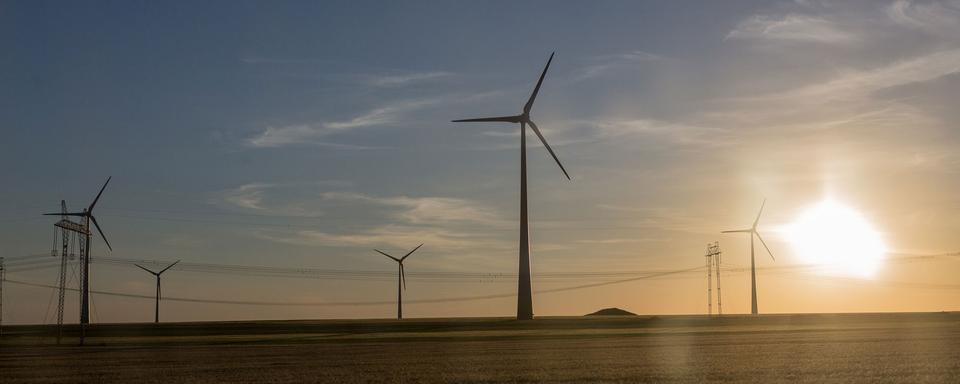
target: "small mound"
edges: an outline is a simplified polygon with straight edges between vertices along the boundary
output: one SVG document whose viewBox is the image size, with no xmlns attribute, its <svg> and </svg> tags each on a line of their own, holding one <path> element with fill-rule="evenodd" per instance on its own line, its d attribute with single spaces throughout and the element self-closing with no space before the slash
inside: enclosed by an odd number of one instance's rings
<svg viewBox="0 0 960 384">
<path fill-rule="evenodd" d="M 637 316 L 637 315 L 628 311 L 622 309 L 616 308 L 605 308 L 607 309 L 602 309 L 593 313 L 588 314 L 585 316 Z"/>
</svg>

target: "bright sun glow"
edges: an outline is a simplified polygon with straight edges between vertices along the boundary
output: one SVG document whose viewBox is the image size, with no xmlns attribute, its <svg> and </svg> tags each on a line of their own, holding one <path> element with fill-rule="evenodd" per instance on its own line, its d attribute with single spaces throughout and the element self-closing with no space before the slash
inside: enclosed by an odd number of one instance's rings
<svg viewBox="0 0 960 384">
<path fill-rule="evenodd" d="M 811 264 L 824 267 L 828 270 L 861 277 L 871 277 L 879 267 L 886 252 L 886 248 L 880 235 L 858 212 L 829 198 L 809 208 L 792 223 L 784 228 L 785 235 L 798 255 Z"/>
</svg>

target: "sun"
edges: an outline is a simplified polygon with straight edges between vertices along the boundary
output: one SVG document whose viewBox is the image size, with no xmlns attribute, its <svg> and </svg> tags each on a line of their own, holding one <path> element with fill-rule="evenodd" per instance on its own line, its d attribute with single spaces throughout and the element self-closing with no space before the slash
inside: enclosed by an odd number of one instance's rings
<svg viewBox="0 0 960 384">
<path fill-rule="evenodd" d="M 784 234 L 798 255 L 811 264 L 822 267 L 830 273 L 840 273 L 860 277 L 872 277 L 882 263 L 886 250 L 882 237 L 860 213 L 849 207 L 831 199 L 827 199 L 807 209 L 795 221 L 783 228 Z"/>
</svg>

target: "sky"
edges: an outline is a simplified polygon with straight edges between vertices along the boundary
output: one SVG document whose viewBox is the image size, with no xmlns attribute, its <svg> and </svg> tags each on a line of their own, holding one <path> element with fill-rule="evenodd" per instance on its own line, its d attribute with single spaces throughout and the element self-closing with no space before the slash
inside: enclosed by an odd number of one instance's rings
<svg viewBox="0 0 960 384">
<path fill-rule="evenodd" d="M 15 283 L 56 284 L 53 219 L 39 214 L 58 211 L 61 198 L 74 210 L 86 206 L 109 175 L 113 178 L 95 212 L 114 250 L 93 238 L 92 290 L 153 297 L 155 281 L 129 261 L 160 269 L 160 262 L 184 261 L 163 275 L 163 297 L 273 303 L 341 303 L 337 305 L 258 305 L 165 300 L 160 317 L 167 321 L 318 318 L 387 318 L 395 314 L 396 265 L 372 249 L 399 254 L 425 243 L 405 264 L 409 277 L 404 312 L 407 317 L 511 316 L 515 313 L 519 204 L 519 128 L 509 124 L 453 124 L 451 119 L 518 114 L 551 52 L 557 52 L 531 114 L 573 179 L 568 182 L 533 135 L 527 136 L 534 304 L 537 316 L 579 315 L 610 306 L 645 314 L 690 314 L 707 312 L 705 254 L 708 242 L 719 241 L 723 254 L 722 285 L 724 313 L 749 313 L 749 237 L 719 231 L 749 227 L 766 198 L 759 229 L 776 260 L 757 249 L 760 312 L 766 313 L 960 310 L 959 197 L 960 1 L 795 1 L 397 2 L 88 2 L 0 1 L 0 254 L 9 260 L 3 310 L 6 323 L 51 323 L 52 290 Z M 825 199 L 847 206 L 874 229 L 887 250 L 874 273 L 852 276 L 811 263 L 790 236 L 791 223 Z M 150 321 L 152 299 L 97 294 L 93 296 L 95 322 Z M 225 265 L 337 271 L 318 278 L 238 273 Z M 67 295 L 67 322 L 76 321 L 77 294 Z M 16 267 L 28 259 L 40 268 Z"/>
</svg>

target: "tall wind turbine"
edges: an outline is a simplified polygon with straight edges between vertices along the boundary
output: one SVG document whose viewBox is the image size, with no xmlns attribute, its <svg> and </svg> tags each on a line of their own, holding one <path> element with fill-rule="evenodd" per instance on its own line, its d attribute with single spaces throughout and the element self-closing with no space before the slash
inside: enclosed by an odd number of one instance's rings
<svg viewBox="0 0 960 384">
<path fill-rule="evenodd" d="M 750 228 L 746 229 L 722 231 L 722 233 L 750 233 L 751 259 L 751 283 L 752 289 L 751 312 L 754 316 L 758 314 L 758 306 L 757 293 L 756 274 L 755 261 L 754 238 L 755 237 L 760 240 L 767 252 L 775 262 L 775 258 L 757 230 L 757 226 L 764 207 L 766 199 L 765 198 L 755 220 Z"/>
<path fill-rule="evenodd" d="M 526 126 L 529 125 L 556 162 L 568 180 L 571 178 L 529 115 L 554 55 L 552 53 L 533 91 L 519 115 L 456 120 L 452 122 L 496 122 L 519 123 L 520 127 L 521 147 L 520 228 L 519 267 L 517 320 L 528 320 L 533 318 L 533 310 L 530 265 L 527 204 L 526 147 Z"/>
<path fill-rule="evenodd" d="M 43 214 L 54 216 L 75 216 L 83 218 L 84 222 L 85 240 L 85 244 L 83 252 L 83 277 L 81 291 L 81 312 L 80 321 L 82 330 L 84 325 L 89 323 L 89 265 L 92 234 L 90 230 L 91 221 L 101 236 L 108 248 L 112 251 L 110 244 L 100 227 L 96 219 L 93 215 L 93 211 L 109 181 L 113 178 L 109 176 L 91 204 L 81 212 L 75 212 L 71 213 L 67 212 L 49 213 Z"/>
<path fill-rule="evenodd" d="M 138 267 L 149 273 L 153 274 L 156 278 L 156 287 L 155 310 L 155 323 L 159 323 L 159 305 L 161 298 L 161 275 L 166 271 L 181 261 L 178 260 L 158 272 L 155 272 L 149 269 L 139 265 L 135 264 Z"/>
<path fill-rule="evenodd" d="M 402 320 L 402 291 L 405 290 L 405 277 L 403 261 L 425 244 L 420 244 L 401 258 L 397 258 L 377 249 L 373 249 L 377 252 L 397 262 L 398 264 L 398 290 L 397 313 L 397 319 Z"/>
</svg>

